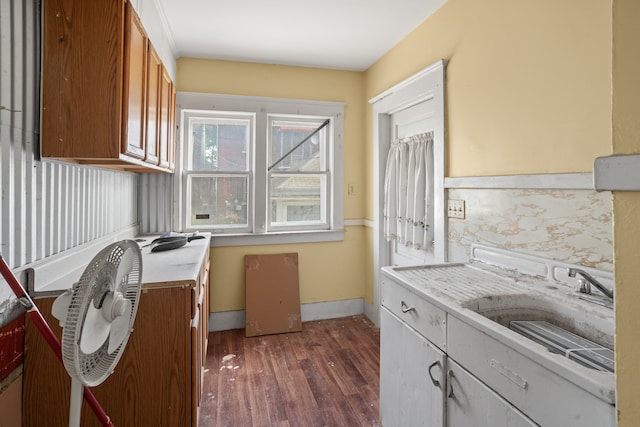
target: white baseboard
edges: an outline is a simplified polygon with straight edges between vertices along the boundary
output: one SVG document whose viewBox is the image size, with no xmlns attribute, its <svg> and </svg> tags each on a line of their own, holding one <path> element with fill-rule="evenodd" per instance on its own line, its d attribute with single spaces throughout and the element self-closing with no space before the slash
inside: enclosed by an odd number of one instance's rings
<svg viewBox="0 0 640 427">
<path fill-rule="evenodd" d="M 364 303 L 364 313 L 367 317 L 370 320 L 378 327 L 380 326 L 379 317 L 380 313 L 379 312 L 379 307 L 372 303 Z"/>
<path fill-rule="evenodd" d="M 362 299 L 345 300 L 326 302 L 301 304 L 301 314 L 303 322 L 351 316 L 365 313 L 364 302 Z M 245 310 L 237 310 L 235 311 L 215 312 L 209 314 L 209 332 L 244 328 L 246 323 Z"/>
</svg>

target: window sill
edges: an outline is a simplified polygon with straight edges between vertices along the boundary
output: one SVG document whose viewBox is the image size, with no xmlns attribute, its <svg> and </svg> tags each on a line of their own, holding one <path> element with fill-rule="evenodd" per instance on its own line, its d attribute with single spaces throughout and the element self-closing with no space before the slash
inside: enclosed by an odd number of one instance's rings
<svg viewBox="0 0 640 427">
<path fill-rule="evenodd" d="M 310 231 L 257 234 L 212 234 L 210 247 L 246 246 L 303 243 L 330 242 L 344 240 L 344 229 L 332 230 Z"/>
</svg>

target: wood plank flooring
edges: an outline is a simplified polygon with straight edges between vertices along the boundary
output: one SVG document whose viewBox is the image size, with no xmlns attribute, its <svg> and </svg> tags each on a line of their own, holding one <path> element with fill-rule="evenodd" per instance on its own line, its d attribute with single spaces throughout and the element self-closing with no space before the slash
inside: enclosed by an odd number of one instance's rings
<svg viewBox="0 0 640 427">
<path fill-rule="evenodd" d="M 199 427 L 232 427 L 365 426 L 379 426 L 379 331 L 364 315 L 304 323 L 302 332 L 246 338 L 242 329 L 210 333 L 207 359 L 205 366 L 204 389 L 199 418 Z"/>
</svg>

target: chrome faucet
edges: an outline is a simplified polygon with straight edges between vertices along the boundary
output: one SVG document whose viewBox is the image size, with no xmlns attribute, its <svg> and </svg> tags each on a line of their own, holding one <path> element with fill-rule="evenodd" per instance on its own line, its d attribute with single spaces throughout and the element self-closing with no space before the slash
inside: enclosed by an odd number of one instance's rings
<svg viewBox="0 0 640 427">
<path fill-rule="evenodd" d="M 576 277 L 576 274 L 578 274 L 584 278 L 589 284 L 595 286 L 599 290 L 609 299 L 613 302 L 614 297 L 613 290 L 607 288 L 601 283 L 588 273 L 580 269 L 574 268 L 568 268 L 568 277 Z M 580 292 L 586 293 L 590 293 L 587 286 L 585 290 L 581 289 Z"/>
</svg>

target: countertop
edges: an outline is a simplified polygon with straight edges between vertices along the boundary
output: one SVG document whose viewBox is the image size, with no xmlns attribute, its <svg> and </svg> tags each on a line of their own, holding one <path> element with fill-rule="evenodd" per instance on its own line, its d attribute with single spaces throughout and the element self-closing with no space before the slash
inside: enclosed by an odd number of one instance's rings
<svg viewBox="0 0 640 427">
<path fill-rule="evenodd" d="M 204 259 L 205 254 L 210 244 L 210 233 L 198 233 L 206 238 L 193 240 L 182 247 L 168 251 L 156 252 L 151 252 L 151 246 L 143 247 L 159 236 L 140 236 L 136 239 L 145 239 L 145 242 L 140 242 L 143 260 L 142 275 L 142 282 L 145 287 L 154 286 L 165 286 L 173 284 L 180 284 L 195 283 Z"/>
<path fill-rule="evenodd" d="M 615 374 L 597 371 L 581 366 L 577 366 L 567 358 L 548 352 L 545 348 L 500 325 L 476 312 L 484 302 L 490 303 L 492 299 L 502 296 L 514 296 L 518 298 L 536 297 L 543 298 L 560 307 L 564 307 L 592 321 L 597 320 L 613 335 L 614 321 L 614 314 L 613 310 L 577 299 L 569 286 L 543 278 L 474 262 L 467 264 L 449 264 L 407 267 L 383 267 L 383 273 L 425 300 L 488 335 L 553 371 L 601 399 L 613 404 L 615 400 Z"/>
<path fill-rule="evenodd" d="M 84 270 L 94 256 L 102 249 L 112 242 L 126 239 L 137 240 L 142 252 L 142 282 L 145 287 L 168 286 L 179 284 L 183 285 L 195 283 L 206 252 L 210 246 L 211 233 L 199 233 L 204 239 L 193 240 L 180 248 L 162 252 L 151 252 L 148 244 L 160 235 L 119 235 L 89 243 L 78 248 L 64 252 L 39 263 L 31 268 L 32 279 L 28 289 L 32 297 L 40 297 L 55 296 L 68 289 L 79 280 Z"/>
</svg>

